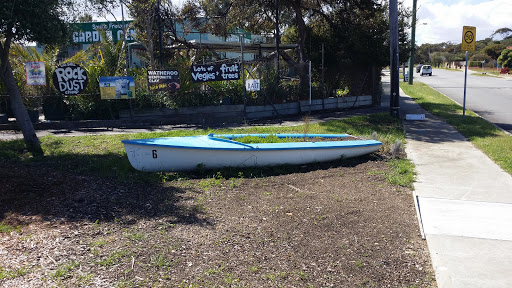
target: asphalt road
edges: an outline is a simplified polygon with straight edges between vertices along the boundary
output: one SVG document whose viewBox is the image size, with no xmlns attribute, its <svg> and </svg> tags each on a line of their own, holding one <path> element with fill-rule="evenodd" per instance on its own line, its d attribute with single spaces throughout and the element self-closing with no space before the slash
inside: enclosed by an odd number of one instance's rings
<svg viewBox="0 0 512 288">
<path fill-rule="evenodd" d="M 476 113 L 512 134 L 512 78 L 502 78 L 473 75 L 472 76 L 468 70 L 466 98 L 466 108 Z M 463 104 L 464 92 L 464 71 L 451 71 L 433 68 L 433 76 L 421 76 L 417 73 L 414 73 L 414 81 L 420 81 L 436 89 L 461 105 Z"/>
</svg>

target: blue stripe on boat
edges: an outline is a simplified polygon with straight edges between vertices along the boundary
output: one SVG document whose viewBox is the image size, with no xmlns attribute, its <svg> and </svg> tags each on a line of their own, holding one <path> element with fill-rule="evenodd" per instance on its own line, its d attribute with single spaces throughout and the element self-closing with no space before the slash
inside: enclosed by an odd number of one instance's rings
<svg viewBox="0 0 512 288">
<path fill-rule="evenodd" d="M 215 135 L 214 139 L 210 136 L 198 136 L 172 137 L 145 139 L 129 140 L 123 140 L 122 143 L 129 144 L 162 147 L 168 147 L 188 149 L 221 150 L 287 150 L 310 149 L 329 149 L 373 146 L 382 145 L 380 141 L 370 140 L 332 141 L 304 142 L 268 143 L 245 144 L 230 140 L 218 138 L 219 136 L 226 137 L 228 136 L 236 138 L 246 136 L 266 137 L 262 135 L 275 135 L 281 138 L 303 138 L 304 134 L 232 134 L 230 135 Z M 332 138 L 347 137 L 347 134 L 308 134 L 307 136 L 311 138 Z"/>
</svg>

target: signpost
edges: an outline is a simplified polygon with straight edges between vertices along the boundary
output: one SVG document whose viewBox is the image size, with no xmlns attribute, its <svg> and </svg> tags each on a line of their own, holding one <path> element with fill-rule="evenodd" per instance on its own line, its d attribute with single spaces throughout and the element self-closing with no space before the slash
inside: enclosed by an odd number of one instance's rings
<svg viewBox="0 0 512 288">
<path fill-rule="evenodd" d="M 468 26 L 463 26 L 462 42 L 461 47 L 462 51 L 466 51 L 465 54 L 465 72 L 464 87 L 463 110 L 463 117 L 465 117 L 466 92 L 467 75 L 468 63 L 468 51 L 475 51 L 475 47 L 476 43 L 475 41 L 476 37 L 476 27 Z"/>
</svg>

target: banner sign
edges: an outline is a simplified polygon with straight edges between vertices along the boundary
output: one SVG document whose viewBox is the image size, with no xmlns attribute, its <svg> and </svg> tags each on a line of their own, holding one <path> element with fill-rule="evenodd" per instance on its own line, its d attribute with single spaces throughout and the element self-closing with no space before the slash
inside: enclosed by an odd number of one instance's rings
<svg viewBox="0 0 512 288">
<path fill-rule="evenodd" d="M 148 83 L 148 87 L 150 91 L 177 91 L 180 87 L 179 74 L 179 70 L 147 70 Z"/>
<path fill-rule="evenodd" d="M 247 79 L 246 82 L 246 91 L 260 91 L 260 79 Z"/>
<path fill-rule="evenodd" d="M 33 86 L 37 86 L 46 85 L 45 64 L 44 62 L 25 62 L 26 76 L 27 85 Z"/>
<path fill-rule="evenodd" d="M 100 42 L 102 40 L 100 35 L 99 30 L 105 31 L 108 37 L 114 41 L 112 42 L 122 41 L 124 32 L 123 25 L 123 21 L 114 21 L 110 22 L 101 22 L 79 23 L 75 23 L 71 25 L 72 33 L 72 39 L 73 43 L 80 44 L 90 44 Z M 126 42 L 133 42 L 135 41 L 134 37 L 136 33 L 132 25 L 133 21 L 125 21 L 124 24 L 127 27 L 128 31 L 126 38 Z"/>
<path fill-rule="evenodd" d="M 133 76 L 121 76 L 117 77 L 100 77 L 99 80 L 101 99 L 127 99 L 135 97 L 135 82 Z"/>
<path fill-rule="evenodd" d="M 53 82 L 56 89 L 60 92 L 66 95 L 78 95 L 86 89 L 88 83 L 88 79 L 86 71 L 79 65 L 72 63 L 65 63 L 58 66 L 55 70 L 53 74 Z"/>
<path fill-rule="evenodd" d="M 233 64 L 225 64 L 203 65 L 192 65 L 191 67 L 192 81 L 195 82 L 224 81 L 231 80 L 239 80 L 240 76 L 239 63 L 235 63 Z"/>
</svg>

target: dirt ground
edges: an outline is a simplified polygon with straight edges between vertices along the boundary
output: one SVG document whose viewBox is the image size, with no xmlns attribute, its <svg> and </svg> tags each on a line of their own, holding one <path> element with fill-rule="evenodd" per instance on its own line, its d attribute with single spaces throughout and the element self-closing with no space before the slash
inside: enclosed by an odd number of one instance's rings
<svg viewBox="0 0 512 288">
<path fill-rule="evenodd" d="M 154 184 L 127 183 L 98 176 L 59 171 L 37 163 L 21 164 L 0 160 L 0 222 L 18 229 L 0 232 L 0 287 L 333 287 L 436 287 L 435 280 L 425 240 L 421 240 L 411 189 L 389 184 L 384 177 L 390 170 L 385 161 L 370 156 L 355 160 L 298 166 L 293 173 L 277 171 L 271 176 L 246 175 L 227 179 L 218 173 L 215 177 L 194 177 L 182 178 L 178 175 L 162 175 L 162 183 Z"/>
</svg>

